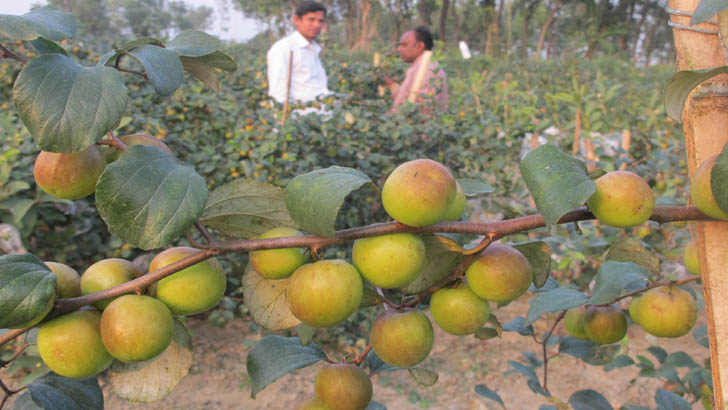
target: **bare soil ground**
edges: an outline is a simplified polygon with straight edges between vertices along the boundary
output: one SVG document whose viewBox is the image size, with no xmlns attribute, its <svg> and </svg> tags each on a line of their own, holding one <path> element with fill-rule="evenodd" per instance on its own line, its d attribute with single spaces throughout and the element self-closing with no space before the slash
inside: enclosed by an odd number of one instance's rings
<svg viewBox="0 0 728 410">
<path fill-rule="evenodd" d="M 392 410 L 420 409 L 424 408 L 456 410 L 500 409 L 499 405 L 474 393 L 474 385 L 483 384 L 500 394 L 508 409 L 536 409 L 543 404 L 550 404 L 547 399 L 531 392 L 526 383 L 526 377 L 520 374 L 502 375 L 509 369 L 508 360 L 525 361 L 521 352 L 528 351 L 540 354 L 540 348 L 531 337 L 521 336 L 514 332 L 505 332 L 503 338 L 481 341 L 472 337 L 454 337 L 437 329 L 435 345 L 429 358 L 421 366 L 439 372 L 439 381 L 430 388 L 417 385 L 406 371 L 385 372 L 374 375 L 374 399 Z M 116 397 L 105 387 L 106 408 L 111 409 L 191 409 L 283 409 L 292 410 L 313 391 L 313 377 L 322 364 L 317 364 L 284 376 L 257 395 L 256 400 L 250 399 L 250 384 L 245 365 L 246 356 L 254 341 L 263 335 L 249 330 L 250 322 L 237 318 L 221 330 L 200 320 L 188 323 L 196 335 L 194 343 L 195 363 L 190 374 L 181 381 L 174 392 L 159 402 L 148 404 L 129 403 Z M 561 355 L 549 363 L 549 388 L 553 396 L 566 403 L 572 393 L 581 389 L 594 389 L 602 393 L 616 409 L 627 403 L 654 407 L 654 391 L 663 384 L 657 379 L 637 378 L 638 370 L 635 366 L 605 372 L 602 367 L 591 366 L 570 356 Z M 652 358 L 646 349 L 656 342 L 668 352 L 684 351 L 700 363 L 709 356 L 708 350 L 697 344 L 691 334 L 677 339 L 654 339 L 634 324 L 629 331 L 629 355 L 634 359 L 637 353 Z M 527 297 L 495 312 L 502 324 L 525 314 L 528 308 Z M 538 335 L 542 334 L 550 324 L 542 320 L 535 324 Z M 556 333 L 565 332 L 560 324 Z M 536 371 L 542 379 L 542 367 Z M 692 408 L 703 409 L 699 403 Z"/>
</svg>

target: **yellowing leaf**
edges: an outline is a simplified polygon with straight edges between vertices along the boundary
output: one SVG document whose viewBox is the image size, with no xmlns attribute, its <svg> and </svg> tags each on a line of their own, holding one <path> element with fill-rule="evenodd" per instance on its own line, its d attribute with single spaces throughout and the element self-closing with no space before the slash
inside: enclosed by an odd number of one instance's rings
<svg viewBox="0 0 728 410">
<path fill-rule="evenodd" d="M 273 280 L 266 279 L 259 275 L 252 267 L 252 265 L 248 265 L 245 270 L 242 280 L 243 293 L 245 305 L 249 308 L 254 321 L 258 324 L 269 330 L 278 330 L 290 328 L 298 325 L 301 323 L 291 312 L 287 305 L 286 294 L 289 279 Z"/>
</svg>

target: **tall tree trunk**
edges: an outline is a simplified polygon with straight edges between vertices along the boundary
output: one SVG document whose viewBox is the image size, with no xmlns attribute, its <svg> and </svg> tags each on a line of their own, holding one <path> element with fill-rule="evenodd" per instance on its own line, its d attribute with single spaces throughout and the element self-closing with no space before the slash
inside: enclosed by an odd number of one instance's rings
<svg viewBox="0 0 728 410">
<path fill-rule="evenodd" d="M 714 390 L 713 409 L 725 410 L 728 399 L 728 302 L 728 272 L 725 265 L 725 258 L 728 253 L 728 231 L 726 222 L 697 222 L 697 239 L 704 295 L 711 355 L 711 367 Z M 711 156 L 719 153 L 728 140 L 728 136 L 725 132 L 728 127 L 728 93 L 728 76 L 723 74 L 714 78 L 690 94 L 682 113 L 682 118 L 688 166 L 691 177 L 702 162 Z M 718 36 L 673 28 L 673 32 L 678 70 L 708 68 L 727 65 Z M 669 0 L 669 7 L 692 14 L 700 0 Z M 689 17 L 671 15 L 671 21 L 689 26 Z M 698 27 L 707 28 L 714 28 L 704 23 Z"/>
<path fill-rule="evenodd" d="M 646 35 L 643 45 L 643 51 L 645 55 L 645 66 L 650 65 L 651 55 L 655 48 L 653 43 L 657 28 L 657 24 L 651 26 Z"/>
<path fill-rule="evenodd" d="M 642 7 L 639 24 L 636 28 L 636 32 L 633 37 L 632 45 L 630 54 L 630 58 L 633 63 L 637 63 L 637 50 L 641 33 L 643 32 L 643 28 L 645 24 L 645 20 L 649 9 L 649 7 L 646 3 Z"/>
<path fill-rule="evenodd" d="M 460 31 L 459 16 L 457 12 L 456 0 L 452 0 L 452 4 L 451 6 L 452 10 L 453 22 L 453 29 L 454 39 L 456 44 L 460 42 Z"/>
<path fill-rule="evenodd" d="M 447 16 L 449 5 L 449 0 L 442 0 L 442 7 L 440 17 L 440 24 L 439 31 L 440 39 L 442 40 L 443 44 L 446 43 L 446 30 Z"/>
<path fill-rule="evenodd" d="M 537 44 L 536 53 L 537 58 L 540 58 L 543 47 L 546 34 L 550 27 L 554 19 L 561 2 L 561 0 L 556 0 L 549 12 L 548 18 L 542 27 L 540 32 L 539 39 Z"/>
</svg>

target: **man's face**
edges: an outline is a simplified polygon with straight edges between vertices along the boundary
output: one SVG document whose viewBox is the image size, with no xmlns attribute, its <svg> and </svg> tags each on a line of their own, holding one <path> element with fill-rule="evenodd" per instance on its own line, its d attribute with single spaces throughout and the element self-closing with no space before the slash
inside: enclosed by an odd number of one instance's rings
<svg viewBox="0 0 728 410">
<path fill-rule="evenodd" d="M 319 35 L 325 24 L 325 15 L 323 11 L 316 12 L 309 12 L 300 17 L 294 14 L 294 23 L 298 32 L 310 42 L 314 41 Z"/>
<path fill-rule="evenodd" d="M 414 62 L 417 57 L 423 53 L 424 49 L 424 43 L 416 40 L 416 37 L 414 31 L 407 31 L 401 36 L 400 41 L 397 47 L 401 59 L 405 62 L 410 63 Z"/>
</svg>

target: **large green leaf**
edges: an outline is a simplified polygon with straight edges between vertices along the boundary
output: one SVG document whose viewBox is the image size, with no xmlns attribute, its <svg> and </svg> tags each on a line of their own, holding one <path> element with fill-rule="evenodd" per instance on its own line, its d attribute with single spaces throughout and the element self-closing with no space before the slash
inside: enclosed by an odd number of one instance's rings
<svg viewBox="0 0 728 410">
<path fill-rule="evenodd" d="M 278 330 L 287 329 L 298 325 L 302 322 L 293 315 L 288 306 L 287 299 L 287 289 L 290 279 L 288 278 L 277 280 L 266 279 L 260 275 L 253 269 L 252 264 L 248 264 L 245 269 L 241 282 L 244 301 L 249 310 L 254 321 L 261 326 L 268 330 Z"/>
<path fill-rule="evenodd" d="M 529 309 L 524 324 L 528 325 L 532 323 L 542 315 L 549 312 L 554 312 L 568 309 L 580 306 L 587 302 L 587 297 L 582 293 L 576 290 L 564 287 L 561 287 L 553 290 L 539 293 L 531 300 Z"/>
<path fill-rule="evenodd" d="M 269 335 L 258 341 L 248 353 L 246 363 L 248 375 L 252 381 L 251 397 L 255 399 L 255 395 L 268 385 L 288 372 L 308 366 L 327 358 L 320 346 L 313 344 L 303 347 L 296 337 L 289 338 L 273 335 Z"/>
<path fill-rule="evenodd" d="M 657 406 L 657 410 L 689 410 L 693 408 L 685 399 L 674 393 L 664 389 L 660 388 L 655 392 L 655 399 Z"/>
<path fill-rule="evenodd" d="M 64 48 L 58 44 L 52 41 L 42 37 L 39 37 L 32 41 L 31 40 L 31 44 L 38 54 L 60 54 L 68 56 L 68 55 Z"/>
<path fill-rule="evenodd" d="M 533 283 L 535 288 L 540 288 L 544 286 L 549 277 L 551 263 L 550 250 L 547 244 L 542 241 L 532 241 L 512 245 L 528 259 L 529 263 L 533 269 Z"/>
<path fill-rule="evenodd" d="M 251 181 L 237 181 L 222 186 L 211 192 L 200 220 L 204 225 L 211 227 L 226 235 L 246 239 L 252 239 L 271 229 L 282 226 L 297 228 L 296 224 L 286 210 L 285 193 L 282 189 L 266 183 Z"/>
<path fill-rule="evenodd" d="M 128 91 L 118 71 L 107 67 L 84 67 L 68 57 L 60 54 L 46 54 L 31 60 L 19 74 L 14 87 L 14 100 L 21 119 L 42 150 L 54 152 L 78 152 L 94 144 L 109 131 L 115 129 L 120 122 L 128 99 Z"/>
<path fill-rule="evenodd" d="M 26 391 L 19 395 L 13 404 L 12 410 L 43 410 L 43 408 L 37 405 L 32 399 L 30 392 Z"/>
<path fill-rule="evenodd" d="M 290 181 L 286 188 L 286 206 L 291 216 L 303 230 L 320 236 L 333 237 L 336 218 L 346 197 L 352 192 L 360 188 L 364 185 L 373 183 L 368 176 L 355 169 L 336 166 L 314 171 L 296 177 Z"/>
<path fill-rule="evenodd" d="M 217 77 L 217 71 L 215 67 L 196 58 L 186 57 L 180 56 L 179 58 L 183 65 L 185 71 L 186 71 L 198 79 L 204 84 L 216 92 L 220 92 L 220 84 Z"/>
<path fill-rule="evenodd" d="M 136 47 L 126 52 L 138 60 L 143 66 L 149 78 L 158 94 L 165 96 L 171 95 L 182 83 L 184 79 L 184 69 L 182 63 L 175 52 L 155 45 L 145 44 Z"/>
<path fill-rule="evenodd" d="M 475 385 L 475 392 L 479 395 L 494 401 L 498 403 L 505 410 L 505 405 L 500 396 L 494 391 L 490 389 L 486 386 L 482 384 Z"/>
<path fill-rule="evenodd" d="M 682 110 L 690 92 L 701 83 L 708 79 L 721 73 L 728 72 L 728 65 L 711 69 L 689 70 L 678 71 L 668 82 L 664 90 L 665 100 L 665 108 L 668 115 L 677 122 L 681 122 Z"/>
<path fill-rule="evenodd" d="M 206 55 L 198 57 L 190 57 L 196 59 L 202 62 L 212 66 L 228 72 L 232 72 L 236 71 L 238 66 L 236 62 L 226 53 L 217 49 L 216 51 Z"/>
<path fill-rule="evenodd" d="M 547 225 L 555 224 L 561 216 L 579 206 L 583 205 L 586 201 L 596 190 L 595 184 L 589 179 L 586 167 L 584 163 L 564 153 L 552 145 L 542 145 L 529 153 L 519 165 L 521 173 L 540 213 L 542 214 Z"/>
<path fill-rule="evenodd" d="M 491 193 L 495 191 L 493 187 L 486 183 L 482 181 L 468 178 L 458 179 L 457 180 L 463 190 L 464 194 L 469 197 L 487 193 Z"/>
<path fill-rule="evenodd" d="M 96 377 L 80 379 L 66 378 L 51 372 L 39 378 L 29 385 L 28 388 L 34 402 L 42 408 L 46 410 L 103 410 L 104 406 L 103 394 L 100 388 Z"/>
<path fill-rule="evenodd" d="M 34 10 L 21 16 L 0 14 L 0 37 L 9 37 L 14 39 L 27 41 L 42 37 L 52 40 L 59 41 L 69 37 L 73 37 L 77 31 L 77 25 L 72 13 L 63 12 L 50 6 L 46 6 Z"/>
<path fill-rule="evenodd" d="M 171 155 L 155 147 L 137 145 L 131 147 L 115 162 L 106 167 L 96 185 L 96 205 L 99 213 L 109 227 L 110 232 L 133 245 L 143 249 L 151 249 L 164 246 L 184 233 L 196 220 L 203 211 L 207 197 L 207 189 L 204 181 L 192 168 L 180 165 Z"/>
<path fill-rule="evenodd" d="M 610 404 L 607 399 L 603 397 L 600 393 L 594 390 L 581 390 L 574 393 L 569 399 L 569 403 L 574 410 L 613 410 L 613 408 Z"/>
<path fill-rule="evenodd" d="M 728 213 L 728 143 L 723 149 L 723 150 L 717 157 L 712 169 L 710 178 L 711 189 L 717 204 L 723 211 Z"/>
<path fill-rule="evenodd" d="M 218 49 L 220 45 L 220 41 L 213 36 L 201 31 L 193 30 L 187 30 L 181 32 L 166 45 L 167 49 L 172 50 L 181 56 L 194 57 L 204 56 L 212 53 Z"/>
<path fill-rule="evenodd" d="M 463 255 L 450 249 L 435 235 L 426 235 L 422 237 L 426 249 L 425 253 L 426 257 L 422 270 L 415 280 L 400 289 L 407 294 L 415 294 L 425 290 L 453 272 L 463 257 Z"/>
<path fill-rule="evenodd" d="M 119 361 L 115 361 L 108 370 L 108 380 L 113 391 L 119 396 L 129 401 L 148 403 L 161 399 L 171 392 L 179 382 L 188 372 L 193 362 L 192 339 L 186 328 L 182 323 L 175 321 L 175 326 L 173 340 L 163 353 L 151 360 L 133 363 L 126 363 Z"/>
<path fill-rule="evenodd" d="M 592 296 L 589 300 L 589 304 L 601 304 L 610 303 L 625 290 L 634 290 L 635 285 L 641 284 L 647 278 L 647 271 L 641 266 L 631 262 L 618 262 L 609 260 L 601 265 L 596 276 L 596 282 Z"/>
<path fill-rule="evenodd" d="M 591 365 L 603 365 L 611 362 L 621 349 L 621 344 L 600 345 L 592 341 L 579 339 L 571 337 L 565 337 L 560 340 L 559 345 L 559 353 L 567 354 L 580 359 Z"/>
<path fill-rule="evenodd" d="M 40 259 L 30 254 L 15 255 L 9 254 L 0 256 L 0 328 L 8 328 L 17 327 L 32 321 L 40 316 L 45 310 L 54 297 L 56 284 L 56 276 L 43 263 Z"/>
<path fill-rule="evenodd" d="M 701 0 L 700 2 L 694 11 L 690 21 L 690 25 L 695 25 L 699 24 L 715 15 L 723 10 L 728 9 L 728 3 L 724 0 Z"/>
</svg>

